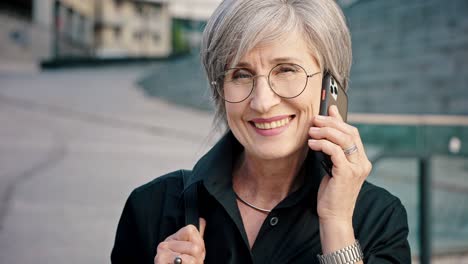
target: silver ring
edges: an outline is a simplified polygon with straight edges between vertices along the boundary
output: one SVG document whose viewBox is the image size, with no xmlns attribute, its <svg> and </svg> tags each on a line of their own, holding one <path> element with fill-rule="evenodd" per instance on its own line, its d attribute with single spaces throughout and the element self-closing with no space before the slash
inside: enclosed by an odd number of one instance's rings
<svg viewBox="0 0 468 264">
<path fill-rule="evenodd" d="M 182 260 L 180 256 L 179 256 L 175 257 L 175 258 L 173 262 L 175 264 L 182 264 Z"/>
<path fill-rule="evenodd" d="M 354 153 L 359 149 L 357 147 L 354 143 L 351 147 L 344 149 L 343 150 L 343 151 L 346 156 L 350 155 Z"/>
</svg>

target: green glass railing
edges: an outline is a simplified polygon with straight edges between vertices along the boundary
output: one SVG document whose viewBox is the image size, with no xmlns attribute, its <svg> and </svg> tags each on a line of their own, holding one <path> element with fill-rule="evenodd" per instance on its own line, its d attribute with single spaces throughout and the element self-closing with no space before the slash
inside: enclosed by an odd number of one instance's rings
<svg viewBox="0 0 468 264">
<path fill-rule="evenodd" d="M 358 127 L 369 157 L 373 161 L 374 167 L 368 180 L 385 188 L 399 197 L 407 209 L 410 228 L 409 240 L 411 245 L 413 255 L 420 256 L 421 263 L 429 263 L 431 254 L 448 254 L 468 251 L 468 184 L 468 117 L 458 116 L 401 116 L 379 115 L 356 115 L 350 114 L 350 123 Z"/>
</svg>

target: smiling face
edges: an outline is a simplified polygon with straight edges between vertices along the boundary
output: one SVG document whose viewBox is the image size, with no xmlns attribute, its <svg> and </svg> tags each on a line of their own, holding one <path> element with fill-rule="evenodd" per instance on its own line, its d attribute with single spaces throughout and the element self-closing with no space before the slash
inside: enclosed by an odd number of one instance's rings
<svg viewBox="0 0 468 264">
<path fill-rule="evenodd" d="M 286 99 L 279 96 L 270 88 L 267 77 L 271 69 L 280 63 L 290 63 L 300 65 L 309 75 L 322 71 L 307 44 L 298 32 L 292 32 L 275 41 L 259 45 L 251 50 L 239 60 L 237 67 L 245 68 L 253 75 L 263 75 L 256 77 L 254 90 L 247 99 L 239 103 L 225 103 L 226 116 L 229 127 L 237 139 L 244 146 L 246 154 L 265 160 L 288 158 L 307 149 L 308 130 L 313 116 L 318 114 L 320 101 L 320 94 L 322 79 L 322 74 L 320 73 L 308 78 L 305 90 L 297 97 Z"/>
</svg>

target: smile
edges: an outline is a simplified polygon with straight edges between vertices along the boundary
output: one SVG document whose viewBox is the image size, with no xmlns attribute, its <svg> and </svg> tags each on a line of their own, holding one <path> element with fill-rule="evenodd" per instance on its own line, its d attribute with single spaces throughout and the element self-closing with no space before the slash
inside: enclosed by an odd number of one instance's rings
<svg viewBox="0 0 468 264">
<path fill-rule="evenodd" d="M 281 127 L 285 126 L 289 123 L 292 118 L 293 117 L 287 116 L 289 117 L 283 118 L 283 119 L 270 122 L 254 122 L 252 121 L 253 124 L 256 128 L 265 130 L 278 128 Z"/>
<path fill-rule="evenodd" d="M 262 136 L 275 136 L 281 134 L 287 130 L 292 121 L 295 117 L 295 115 L 280 115 L 282 116 L 277 116 L 270 118 L 264 119 L 266 118 L 256 118 L 249 121 L 250 124 L 253 128 L 256 133 Z"/>
</svg>

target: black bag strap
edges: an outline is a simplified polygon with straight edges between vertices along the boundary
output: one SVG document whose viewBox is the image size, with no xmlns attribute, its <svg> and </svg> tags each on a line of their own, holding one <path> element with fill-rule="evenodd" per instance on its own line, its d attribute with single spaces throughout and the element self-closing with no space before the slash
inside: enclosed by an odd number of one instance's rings
<svg viewBox="0 0 468 264">
<path fill-rule="evenodd" d="M 185 188 L 189 181 L 189 176 L 190 178 L 191 171 L 185 170 L 181 170 L 183 178 L 184 189 L 185 189 L 183 194 L 184 198 L 185 218 L 185 225 L 190 225 L 190 224 L 194 225 L 199 230 L 199 222 L 198 199 L 198 182 L 193 184 L 187 188 Z"/>
</svg>

